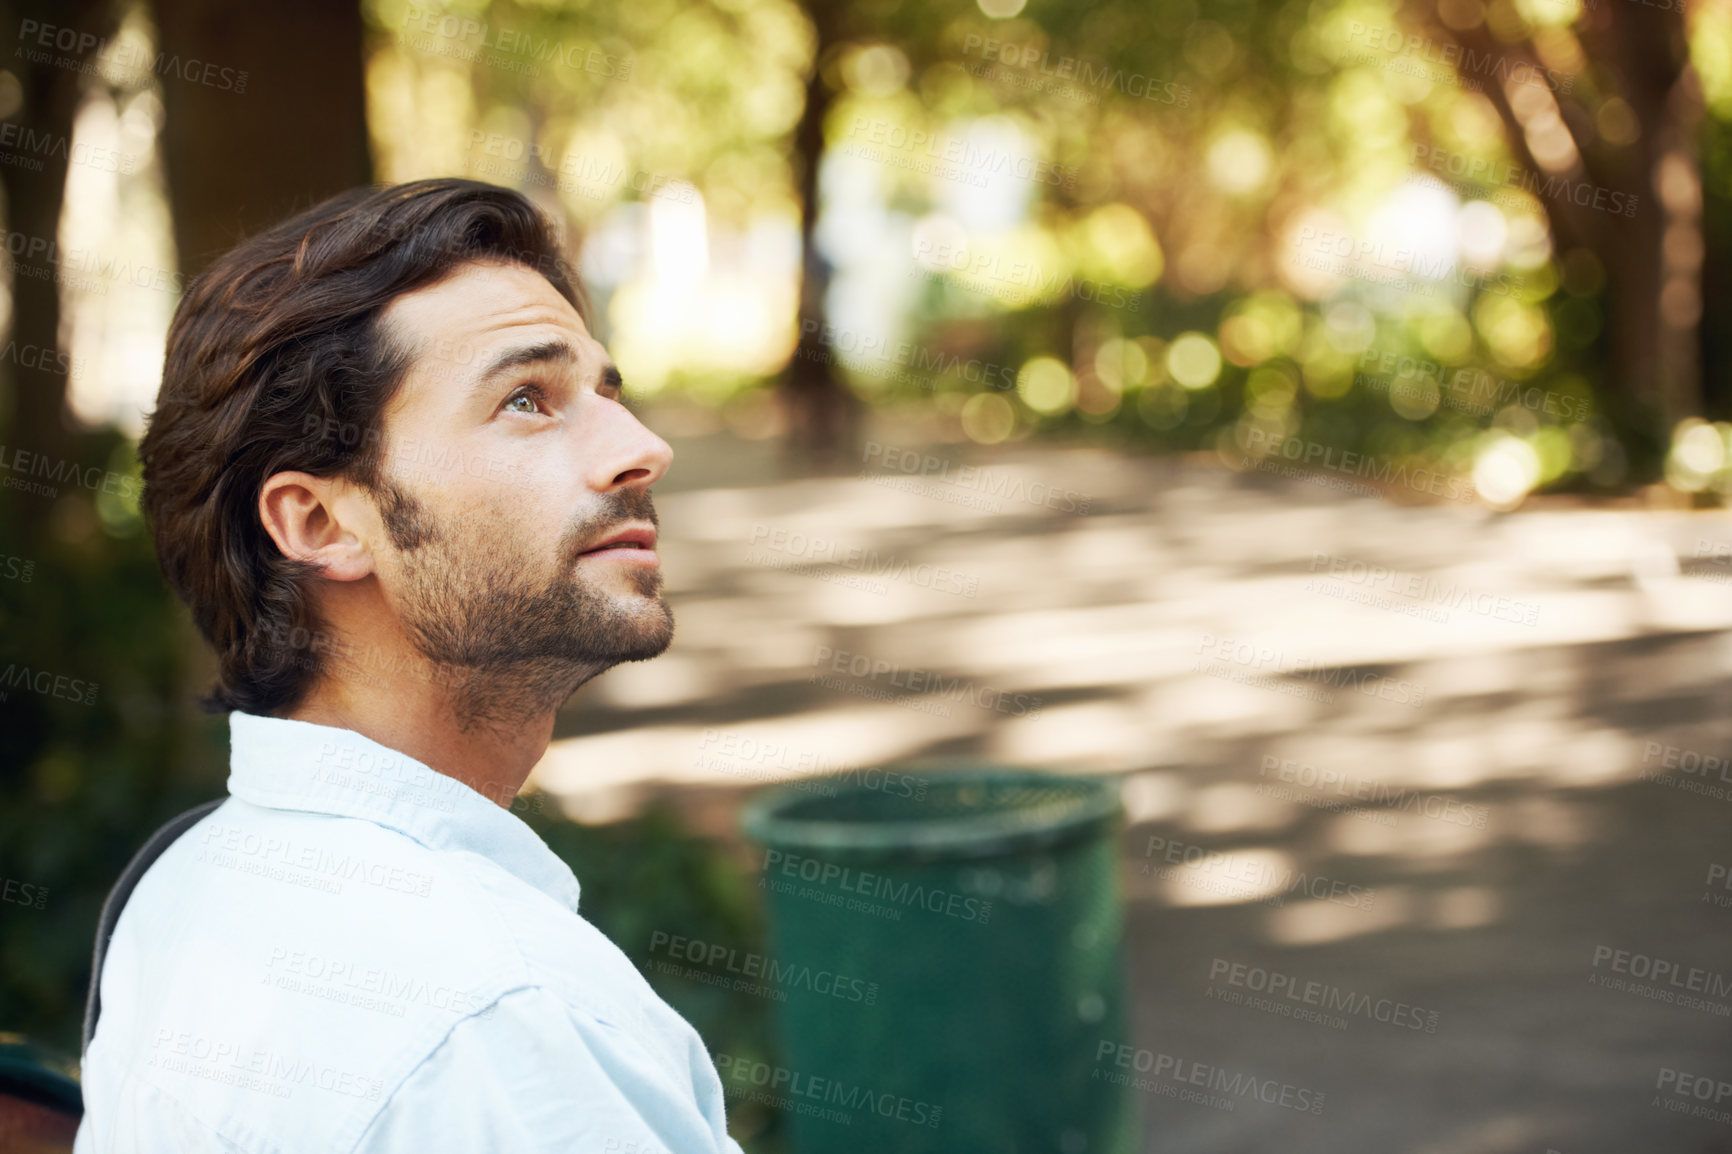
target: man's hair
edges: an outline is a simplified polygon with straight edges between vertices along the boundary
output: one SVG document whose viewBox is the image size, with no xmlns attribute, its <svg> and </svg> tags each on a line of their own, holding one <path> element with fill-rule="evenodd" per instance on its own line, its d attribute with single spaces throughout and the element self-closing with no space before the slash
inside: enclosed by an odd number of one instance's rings
<svg viewBox="0 0 1732 1154">
<path fill-rule="evenodd" d="M 440 280 L 471 260 L 513 261 L 537 270 L 588 320 L 579 280 L 563 259 L 553 225 L 519 192 L 471 180 L 441 179 L 347 191 L 238 244 L 193 281 L 170 323 L 161 389 L 139 448 L 144 484 L 141 501 L 163 573 L 219 657 L 218 683 L 202 703 L 210 711 L 275 712 L 298 705 L 323 671 L 327 639 L 309 593 L 319 566 L 284 556 L 259 521 L 258 502 L 264 480 L 283 470 L 350 479 L 390 506 L 393 492 L 382 474 L 382 415 L 415 356 L 380 321 L 394 298 Z"/>
</svg>

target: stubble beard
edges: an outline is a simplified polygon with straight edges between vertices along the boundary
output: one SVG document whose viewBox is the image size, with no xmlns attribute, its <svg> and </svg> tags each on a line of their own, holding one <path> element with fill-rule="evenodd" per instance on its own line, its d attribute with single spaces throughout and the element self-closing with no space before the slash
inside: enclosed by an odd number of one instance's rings
<svg viewBox="0 0 1732 1154">
<path fill-rule="evenodd" d="M 654 658 L 669 648 L 675 622 L 662 594 L 660 568 L 626 566 L 629 594 L 609 592 L 583 576 L 576 552 L 628 519 L 658 523 L 648 492 L 638 488 L 610 494 L 595 514 L 571 526 L 556 545 L 557 566 L 545 584 L 523 575 L 545 570 L 493 525 L 466 534 L 433 517 L 413 496 L 386 479 L 378 495 L 382 518 L 401 559 L 398 609 L 407 634 L 450 692 L 451 706 L 460 730 L 505 729 L 556 710 L 584 683 L 617 664 Z"/>
</svg>

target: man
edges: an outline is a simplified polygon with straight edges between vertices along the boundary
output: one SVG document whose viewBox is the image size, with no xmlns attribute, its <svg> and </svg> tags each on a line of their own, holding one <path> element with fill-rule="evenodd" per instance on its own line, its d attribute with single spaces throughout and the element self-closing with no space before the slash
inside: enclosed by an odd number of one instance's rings
<svg viewBox="0 0 1732 1154">
<path fill-rule="evenodd" d="M 142 878 L 117 925 L 100 985 L 101 1015 L 83 1070 L 86 1105 L 76 1151 L 173 1151 L 730 1151 L 720 1083 L 699 1035 L 657 997 L 621 952 L 578 915 L 578 879 L 508 807 L 550 739 L 556 712 L 575 689 L 615 664 L 662 654 L 674 628 L 661 588 L 651 487 L 669 468 L 672 450 L 621 405 L 621 377 L 585 324 L 583 299 L 545 219 L 520 194 L 473 181 L 437 180 L 346 193 L 237 246 L 191 285 L 172 322 L 159 401 L 141 445 L 145 507 L 164 573 L 217 653 L 218 683 L 207 704 L 231 711 L 230 798 L 181 837 Z"/>
</svg>

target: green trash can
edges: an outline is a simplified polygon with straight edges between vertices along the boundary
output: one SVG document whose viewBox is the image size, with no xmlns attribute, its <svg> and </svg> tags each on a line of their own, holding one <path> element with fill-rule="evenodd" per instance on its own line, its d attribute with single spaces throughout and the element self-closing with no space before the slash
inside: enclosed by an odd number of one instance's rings
<svg viewBox="0 0 1732 1154">
<path fill-rule="evenodd" d="M 1135 1149 L 1136 1105 L 1099 1055 L 1112 1053 L 1125 1035 L 1117 835 L 1122 813 L 1114 782 L 995 766 L 951 765 L 877 767 L 771 789 L 748 804 L 742 826 L 763 848 L 760 880 L 770 917 L 772 959 L 784 986 L 847 990 L 831 998 L 793 997 L 776 1005 L 782 1053 L 776 1063 L 717 1060 L 729 1096 L 750 1096 L 787 1113 L 795 1154 L 849 1154 L 893 1150 L 901 1154 L 1121 1154 Z"/>
</svg>

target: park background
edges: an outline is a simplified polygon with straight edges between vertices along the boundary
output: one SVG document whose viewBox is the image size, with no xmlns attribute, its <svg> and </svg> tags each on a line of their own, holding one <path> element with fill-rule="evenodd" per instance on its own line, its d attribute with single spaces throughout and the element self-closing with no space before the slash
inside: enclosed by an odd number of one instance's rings
<svg viewBox="0 0 1732 1154">
<path fill-rule="evenodd" d="M 58 2 L 0 3 L 0 184 L 7 256 L 0 291 L 0 663 L 65 679 L 0 686 L 0 874 L 37 897 L 0 903 L 0 1027 L 75 1054 L 95 917 L 108 884 L 151 828 L 223 789 L 226 727 L 195 707 L 212 663 L 158 574 L 138 508 L 134 445 L 157 388 L 165 328 L 187 280 L 241 236 L 353 184 L 458 174 L 523 189 L 558 222 L 639 411 L 677 450 L 658 502 L 678 638 L 666 657 L 605 675 L 573 699 L 519 809 L 575 867 L 590 915 L 720 1052 L 775 1058 L 768 1002 L 654 968 L 671 936 L 761 951 L 765 926 L 751 853 L 736 833 L 741 798 L 774 779 L 969 756 L 1123 779 L 1127 960 L 1137 1044 L 1328 1091 L 1328 1116 L 1143 1102 L 1148 1150 L 1732 1150 L 1724 1124 L 1673 1115 L 1655 1093 L 1656 1068 L 1732 1077 L 1725 1017 L 1597 988 L 1603 949 L 1724 966 L 1726 678 L 1732 536 L 1720 506 L 1732 483 L 1732 4 L 1722 0 L 1265 0 L 938 0 L 264 5 Z M 1436 1032 L 1284 1021 L 1214 1000 L 1222 959 L 1397 997 L 1438 1012 Z M 1346 880 L 1379 901 L 1270 903 L 1267 889 L 1157 868 L 1173 845 Z M 730 1114 L 748 1150 L 780 1150 L 784 1118 L 750 1102 Z M 837 653 L 952 679 L 954 697 L 832 663 Z"/>
</svg>

